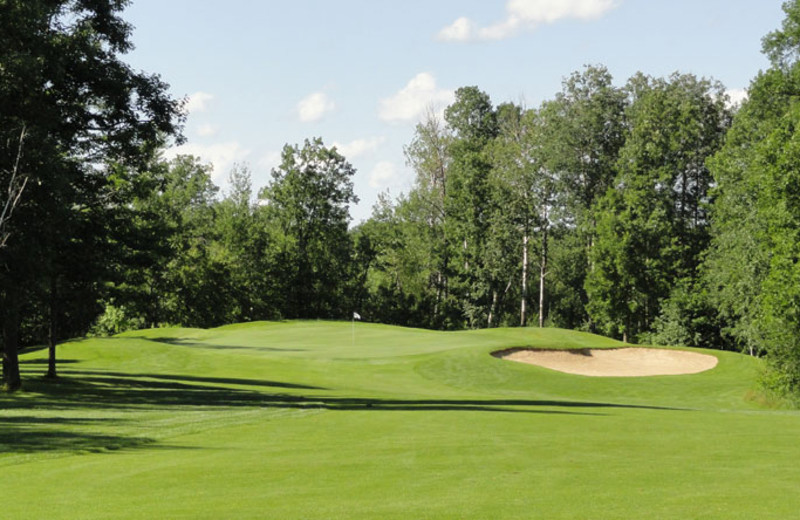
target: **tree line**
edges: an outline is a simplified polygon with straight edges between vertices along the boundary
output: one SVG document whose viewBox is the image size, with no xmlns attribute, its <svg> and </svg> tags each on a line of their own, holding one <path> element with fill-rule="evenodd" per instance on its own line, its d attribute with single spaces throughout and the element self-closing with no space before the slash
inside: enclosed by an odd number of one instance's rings
<svg viewBox="0 0 800 520">
<path fill-rule="evenodd" d="M 392 321 L 438 328 L 484 327 L 535 324 L 587 329 L 633 341 L 664 339 L 678 323 L 660 312 L 674 301 L 692 293 L 700 278 L 701 254 L 708 249 L 711 173 L 704 162 L 720 148 L 732 117 L 721 84 L 682 73 L 659 79 L 637 74 L 618 88 L 606 68 L 593 66 L 571 75 L 554 98 L 533 109 L 507 103 L 494 107 L 487 94 L 472 86 L 457 90 L 455 102 L 445 109 L 442 121 L 432 114 L 420 124 L 406 154 L 418 177 L 413 190 L 396 202 L 384 201 L 374 217 L 356 231 L 377 245 L 376 261 L 368 276 L 368 292 L 376 297 L 375 307 L 393 312 Z M 668 340 L 695 343 L 694 335 L 709 333 L 695 326 Z"/>
<path fill-rule="evenodd" d="M 639 73 L 617 86 L 605 66 L 588 66 L 564 79 L 561 90 L 537 107 L 495 102 L 477 86 L 462 87 L 441 114 L 431 110 L 417 126 L 404 154 L 416 177 L 412 189 L 395 199 L 382 194 L 369 220 L 350 228 L 349 206 L 355 202 L 352 164 L 318 138 L 286 146 L 267 186 L 255 189 L 246 164 L 233 167 L 224 194 L 212 183 L 210 167 L 192 156 L 163 160 L 165 146 L 181 138 L 183 102 L 171 98 L 161 77 L 132 71 L 120 58 L 130 47 L 130 28 L 120 16 L 125 1 L 35 1 L 0 3 L 0 182 L 0 302 L 4 385 L 12 391 L 21 385 L 17 353 L 22 345 L 50 344 L 49 375 L 56 376 L 55 344 L 65 338 L 171 324 L 198 327 L 265 319 L 349 319 L 355 312 L 372 321 L 418 327 L 453 329 L 505 326 L 556 326 L 597 332 L 627 341 L 731 349 L 768 357 L 770 387 L 788 393 L 800 391 L 800 236 L 795 127 L 798 121 L 800 1 L 786 2 L 784 25 L 762 41 L 771 66 L 753 79 L 746 102 L 732 107 L 720 83 L 685 73 L 658 78 Z"/>
</svg>

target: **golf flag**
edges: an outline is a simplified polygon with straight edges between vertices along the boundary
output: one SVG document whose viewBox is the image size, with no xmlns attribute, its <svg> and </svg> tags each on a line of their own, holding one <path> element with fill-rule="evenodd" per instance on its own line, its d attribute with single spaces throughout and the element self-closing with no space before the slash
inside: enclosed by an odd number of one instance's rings
<svg viewBox="0 0 800 520">
<path fill-rule="evenodd" d="M 361 316 L 356 312 L 354 312 L 353 315 L 353 319 L 356 320 L 361 320 Z"/>
</svg>

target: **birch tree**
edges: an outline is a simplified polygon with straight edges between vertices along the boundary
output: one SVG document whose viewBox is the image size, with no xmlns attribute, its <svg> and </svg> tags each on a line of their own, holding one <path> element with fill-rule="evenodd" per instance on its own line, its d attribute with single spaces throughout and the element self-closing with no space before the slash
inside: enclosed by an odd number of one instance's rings
<svg viewBox="0 0 800 520">
<path fill-rule="evenodd" d="M 13 158 L 9 169 L 4 169 L 0 174 L 2 185 L 6 187 L 4 199 L 0 199 L 0 250 L 4 247 L 9 238 L 8 223 L 13 215 L 14 211 L 20 202 L 29 178 L 22 170 L 22 159 L 26 134 L 26 129 L 24 124 L 15 139 L 10 135 L 5 144 L 6 154 L 10 151 Z"/>
<path fill-rule="evenodd" d="M 450 248 L 452 239 L 445 224 L 448 219 L 448 195 L 449 173 L 452 160 L 450 149 L 452 135 L 447 125 L 433 109 L 429 108 L 422 122 L 417 125 L 414 137 L 411 142 L 404 150 L 407 163 L 414 171 L 416 176 L 414 186 L 409 195 L 407 204 L 415 205 L 422 213 L 419 217 L 424 223 L 424 227 L 419 231 L 426 236 L 428 245 L 426 255 L 431 279 L 428 281 L 434 292 L 434 303 L 429 323 L 442 325 L 445 316 L 450 314 L 449 280 L 452 275 L 451 256 Z"/>
<path fill-rule="evenodd" d="M 500 133 L 498 137 L 494 157 L 493 183 L 498 191 L 500 208 L 516 231 L 518 243 L 520 278 L 520 293 L 519 324 L 525 326 L 528 320 L 528 308 L 531 256 L 538 257 L 538 325 L 543 328 L 546 314 L 546 279 L 548 271 L 548 253 L 550 230 L 556 209 L 556 180 L 552 171 L 546 168 L 543 155 L 542 120 L 538 111 L 533 109 L 526 109 L 505 103 L 498 108 Z"/>
</svg>

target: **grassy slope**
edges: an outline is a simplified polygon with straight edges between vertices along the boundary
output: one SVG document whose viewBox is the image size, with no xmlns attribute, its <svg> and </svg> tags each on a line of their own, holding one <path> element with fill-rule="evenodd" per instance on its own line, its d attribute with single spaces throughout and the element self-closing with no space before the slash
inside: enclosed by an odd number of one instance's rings
<svg viewBox="0 0 800 520">
<path fill-rule="evenodd" d="M 563 330 L 513 329 L 444 333 L 361 324 L 342 323 L 294 322 L 237 325 L 213 330 L 179 329 L 146 330 L 110 339 L 78 341 L 60 347 L 62 382 L 50 384 L 34 377 L 45 369 L 41 352 L 23 356 L 28 393 L 0 398 L 0 473 L 4 477 L 0 508 L 3 517 L 46 518 L 633 518 L 788 518 L 800 508 L 797 433 L 800 413 L 762 410 L 744 399 L 759 367 L 753 359 L 718 351 L 719 367 L 699 375 L 644 378 L 591 378 L 568 375 L 492 358 L 489 352 L 506 347 L 613 347 L 617 341 Z"/>
</svg>

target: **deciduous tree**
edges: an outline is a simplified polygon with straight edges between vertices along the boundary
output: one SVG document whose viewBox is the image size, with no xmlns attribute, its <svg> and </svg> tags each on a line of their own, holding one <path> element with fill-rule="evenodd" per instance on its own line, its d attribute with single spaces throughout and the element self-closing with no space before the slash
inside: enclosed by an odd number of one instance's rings
<svg viewBox="0 0 800 520">
<path fill-rule="evenodd" d="M 348 229 L 350 204 L 358 201 L 353 189 L 352 177 L 355 173 L 353 166 L 333 148 L 327 148 L 319 138 L 305 141 L 303 146 L 291 145 L 284 146 L 281 165 L 272 170 L 272 181 L 259 195 L 276 233 L 275 237 L 283 272 L 282 288 L 286 296 L 286 316 L 300 318 L 340 318 L 348 316 L 340 303 L 346 299 L 347 276 L 352 245 Z"/>
<path fill-rule="evenodd" d="M 49 236 L 70 234 L 70 229 L 56 229 L 57 220 L 42 220 L 44 204 L 54 201 L 71 210 L 84 207 L 89 193 L 81 193 L 86 178 L 102 178 L 107 174 L 104 165 L 113 160 L 135 163 L 145 162 L 167 135 L 176 134 L 181 119 L 180 104 L 167 94 L 167 85 L 157 76 L 135 72 L 119 58 L 133 47 L 129 40 L 131 28 L 119 15 L 126 2 L 121 0 L 83 1 L 10 0 L 0 4 L 0 129 L 0 172 L 9 172 L 28 181 L 12 220 L 3 222 L 2 234 L 14 236 L 13 245 L 0 251 L 0 307 L 3 311 L 5 387 L 14 390 L 20 386 L 17 357 L 21 305 L 30 297 L 29 289 L 57 258 L 58 243 L 48 242 Z M 2 183 L 19 194 L 20 180 L 9 181 L 6 173 Z"/>
</svg>

